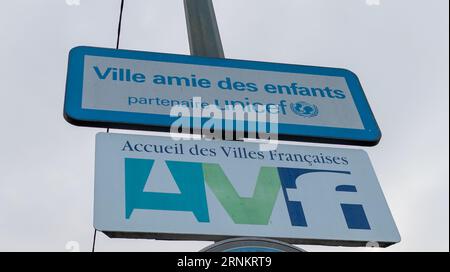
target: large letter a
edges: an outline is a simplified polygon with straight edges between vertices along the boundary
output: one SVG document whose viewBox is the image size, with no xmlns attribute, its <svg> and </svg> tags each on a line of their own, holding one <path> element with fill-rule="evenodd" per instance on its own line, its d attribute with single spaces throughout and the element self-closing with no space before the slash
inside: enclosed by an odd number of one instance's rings
<svg viewBox="0 0 450 272">
<path fill-rule="evenodd" d="M 209 222 L 209 219 L 203 175 L 202 164 L 186 162 L 165 161 L 179 189 L 180 194 L 172 193 L 144 192 L 144 188 L 155 160 L 125 158 L 125 182 L 126 204 L 126 218 L 129 219 L 134 209 L 161 210 L 184 211 L 191 211 L 199 222 Z"/>
</svg>

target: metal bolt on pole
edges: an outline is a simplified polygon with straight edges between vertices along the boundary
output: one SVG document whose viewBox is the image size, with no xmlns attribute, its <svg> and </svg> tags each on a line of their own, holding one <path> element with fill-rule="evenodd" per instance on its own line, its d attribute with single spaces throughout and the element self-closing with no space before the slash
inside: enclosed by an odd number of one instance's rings
<svg viewBox="0 0 450 272">
<path fill-rule="evenodd" d="M 187 26 L 190 49 L 191 55 L 196 56 L 224 58 L 224 54 L 213 5 L 212 0 L 184 0 L 184 4 Z"/>
</svg>

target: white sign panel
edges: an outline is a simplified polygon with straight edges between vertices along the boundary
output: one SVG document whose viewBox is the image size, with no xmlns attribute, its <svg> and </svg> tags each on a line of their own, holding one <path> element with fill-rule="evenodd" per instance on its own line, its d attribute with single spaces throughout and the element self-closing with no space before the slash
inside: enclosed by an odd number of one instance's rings
<svg viewBox="0 0 450 272">
<path fill-rule="evenodd" d="M 185 239 L 216 240 L 228 237 L 259 237 L 272 238 L 294 243 L 303 243 L 333 245 L 363 246 L 368 242 L 376 242 L 384 247 L 400 241 L 399 234 L 367 154 L 361 150 L 309 147 L 294 145 L 278 145 L 277 150 L 261 151 L 258 144 L 252 143 L 217 141 L 174 140 L 162 137 L 99 133 L 96 139 L 95 194 L 94 227 L 112 237 L 141 237 L 163 239 Z"/>
</svg>

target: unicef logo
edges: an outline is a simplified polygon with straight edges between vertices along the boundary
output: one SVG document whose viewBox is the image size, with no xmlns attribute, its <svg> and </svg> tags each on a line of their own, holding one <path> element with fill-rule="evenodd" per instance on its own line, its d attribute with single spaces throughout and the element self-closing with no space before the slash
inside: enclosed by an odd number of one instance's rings
<svg viewBox="0 0 450 272">
<path fill-rule="evenodd" d="M 291 103 L 290 106 L 291 110 L 297 115 L 304 117 L 308 117 L 309 118 L 317 116 L 319 112 L 318 108 L 316 105 L 312 104 L 302 101 L 295 103 Z"/>
</svg>

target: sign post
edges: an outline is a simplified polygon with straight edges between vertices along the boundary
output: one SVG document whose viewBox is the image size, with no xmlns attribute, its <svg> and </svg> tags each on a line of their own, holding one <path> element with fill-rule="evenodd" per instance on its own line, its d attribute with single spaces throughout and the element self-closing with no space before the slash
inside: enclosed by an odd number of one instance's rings
<svg viewBox="0 0 450 272">
<path fill-rule="evenodd" d="M 187 26 L 190 49 L 191 55 L 196 56 L 224 58 L 224 54 L 217 23 L 212 0 L 184 0 L 185 11 Z"/>
</svg>

